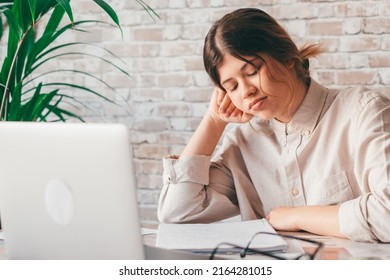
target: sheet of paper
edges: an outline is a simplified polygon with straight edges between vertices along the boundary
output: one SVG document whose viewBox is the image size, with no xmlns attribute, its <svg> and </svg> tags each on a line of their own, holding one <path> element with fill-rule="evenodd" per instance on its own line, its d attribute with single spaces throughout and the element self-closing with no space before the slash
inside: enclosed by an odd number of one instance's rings
<svg viewBox="0 0 390 280">
<path fill-rule="evenodd" d="M 157 234 L 158 230 L 157 229 L 141 228 L 141 235 L 156 234 Z"/>
<path fill-rule="evenodd" d="M 216 247 L 219 243 L 224 242 L 232 243 L 242 247 L 246 246 L 254 234 L 258 232 L 263 232 L 276 233 L 275 231 L 265 219 L 239 222 L 229 222 L 206 224 L 159 224 L 156 246 L 171 249 L 176 249 L 196 251 L 210 251 Z M 251 248 L 255 248 L 265 251 L 269 251 L 286 250 L 287 244 L 280 236 L 260 234 L 253 240 Z M 221 246 L 221 251 L 224 248 L 232 248 L 229 246 Z"/>
</svg>

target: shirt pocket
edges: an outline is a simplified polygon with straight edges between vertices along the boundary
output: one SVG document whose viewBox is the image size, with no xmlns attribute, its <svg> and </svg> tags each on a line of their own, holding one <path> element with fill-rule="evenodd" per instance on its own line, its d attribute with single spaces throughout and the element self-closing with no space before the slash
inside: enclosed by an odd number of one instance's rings
<svg viewBox="0 0 390 280">
<path fill-rule="evenodd" d="M 348 180 L 346 173 L 343 172 L 324 179 L 318 182 L 313 182 L 311 192 L 306 196 L 307 201 L 307 205 L 326 205 L 337 204 L 355 198 L 354 194 Z"/>
</svg>

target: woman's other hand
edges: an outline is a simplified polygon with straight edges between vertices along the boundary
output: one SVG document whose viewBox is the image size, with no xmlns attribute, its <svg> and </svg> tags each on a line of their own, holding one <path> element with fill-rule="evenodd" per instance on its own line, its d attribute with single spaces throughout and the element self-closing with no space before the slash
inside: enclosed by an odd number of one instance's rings
<svg viewBox="0 0 390 280">
<path fill-rule="evenodd" d="M 266 218 L 273 228 L 277 230 L 290 231 L 296 231 L 300 230 L 297 220 L 298 219 L 297 215 L 297 211 L 299 208 L 287 206 L 281 206 L 274 209 L 268 214 Z"/>
</svg>

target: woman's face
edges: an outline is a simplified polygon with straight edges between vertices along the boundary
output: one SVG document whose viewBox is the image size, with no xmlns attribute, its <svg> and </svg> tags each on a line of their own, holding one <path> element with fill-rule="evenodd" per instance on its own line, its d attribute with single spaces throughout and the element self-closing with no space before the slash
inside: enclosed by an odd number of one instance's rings
<svg viewBox="0 0 390 280">
<path fill-rule="evenodd" d="M 283 122 L 288 122 L 295 111 L 291 103 L 292 89 L 288 86 L 286 73 L 279 75 L 273 72 L 273 77 L 276 77 L 278 81 L 271 80 L 269 76 L 269 69 L 261 58 L 255 57 L 243 57 L 252 63 L 251 64 L 241 60 L 231 55 L 225 55 L 222 63 L 218 69 L 221 84 L 226 90 L 228 95 L 235 106 L 242 111 L 259 117 L 268 120 L 275 118 Z M 291 72 L 289 74 L 291 78 Z"/>
</svg>

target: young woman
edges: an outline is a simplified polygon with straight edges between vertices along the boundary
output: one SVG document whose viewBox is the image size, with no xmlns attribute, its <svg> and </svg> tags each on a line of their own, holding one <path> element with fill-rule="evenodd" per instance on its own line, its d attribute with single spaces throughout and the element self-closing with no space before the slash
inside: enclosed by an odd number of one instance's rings
<svg viewBox="0 0 390 280">
<path fill-rule="evenodd" d="M 299 50 L 286 31 L 269 15 L 258 9 L 239 9 L 225 16 L 214 24 L 205 39 L 204 52 L 204 62 L 206 70 L 215 85 L 209 108 L 198 128 L 180 156 L 170 156 L 163 159 L 164 170 L 163 179 L 164 185 L 161 193 L 158 214 L 161 222 L 178 223 L 212 222 L 240 214 L 243 220 L 266 218 L 275 229 L 291 231 L 303 230 L 323 235 L 331 235 L 361 241 L 375 241 L 390 242 L 390 101 L 388 97 L 362 88 L 335 90 L 325 88 L 310 78 L 308 59 L 321 53 L 322 49 L 317 45 L 307 45 Z M 240 123 L 231 129 L 225 130 L 228 123 Z M 222 147 L 215 152 L 217 144 L 223 135 Z"/>
</svg>

